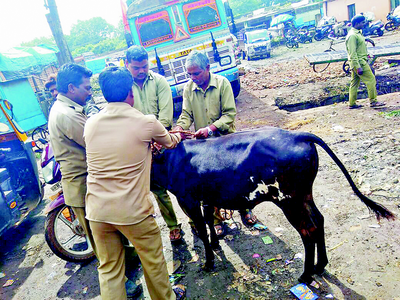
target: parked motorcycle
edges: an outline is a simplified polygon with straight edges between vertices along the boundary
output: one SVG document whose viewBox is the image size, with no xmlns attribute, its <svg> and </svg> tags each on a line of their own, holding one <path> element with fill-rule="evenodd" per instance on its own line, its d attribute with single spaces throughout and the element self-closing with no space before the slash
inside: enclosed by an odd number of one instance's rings
<svg viewBox="0 0 400 300">
<path fill-rule="evenodd" d="M 384 26 L 384 23 L 380 20 L 373 22 L 372 24 L 371 21 L 367 21 L 365 25 L 362 30 L 362 34 L 365 36 L 369 36 L 374 35 L 382 36 L 384 32 L 383 30 Z"/>
<path fill-rule="evenodd" d="M 286 44 L 285 42 L 286 47 L 290 48 L 294 48 L 294 47 L 298 48 L 299 46 L 299 44 L 295 35 L 290 35 L 290 34 L 286 36 Z"/>
<path fill-rule="evenodd" d="M 59 164 L 55 160 L 53 152 L 50 143 L 46 143 L 42 141 L 45 145 L 41 157 L 41 163 L 43 178 L 47 184 L 52 185 L 50 189 L 54 192 L 58 191 L 50 203 L 46 208 L 45 212 L 47 216 L 45 224 L 45 238 L 48 245 L 55 255 L 66 261 L 75 262 L 86 262 L 92 260 L 95 256 L 92 248 L 86 237 L 85 233 L 73 211 L 70 207 L 65 204 L 64 198 L 61 187 L 61 173 Z"/>
<path fill-rule="evenodd" d="M 317 27 L 316 30 L 314 37 L 314 38 L 316 41 L 320 41 L 324 39 L 324 38 L 328 38 L 328 37 L 332 31 L 332 25 L 323 25 L 325 26 Z"/>
<path fill-rule="evenodd" d="M 310 42 L 308 43 L 312 43 L 312 35 L 308 29 L 306 28 L 299 28 L 296 33 L 296 41 L 297 41 L 304 44 Z"/>
<path fill-rule="evenodd" d="M 400 27 L 400 16 L 398 15 L 394 15 L 392 9 L 392 11 L 388 13 L 387 18 L 388 22 L 385 24 L 385 28 L 387 31 L 391 31 L 396 29 L 396 28 Z"/>
<path fill-rule="evenodd" d="M 330 38 L 335 38 L 346 37 L 347 35 L 347 34 L 351 28 L 351 22 L 347 21 L 342 21 L 344 22 L 340 22 L 333 25 L 332 30 L 329 35 Z"/>
</svg>

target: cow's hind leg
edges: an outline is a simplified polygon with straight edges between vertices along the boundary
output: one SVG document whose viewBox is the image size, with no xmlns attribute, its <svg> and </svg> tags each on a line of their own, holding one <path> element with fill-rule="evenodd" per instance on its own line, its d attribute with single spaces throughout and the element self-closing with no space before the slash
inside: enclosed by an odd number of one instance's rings
<svg viewBox="0 0 400 300">
<path fill-rule="evenodd" d="M 299 281 L 309 284 L 313 281 L 312 275 L 318 272 L 319 274 L 323 272 L 328 261 L 326 253 L 324 237 L 324 220 L 322 215 L 316 207 L 313 201 L 311 193 L 302 197 L 295 197 L 281 201 L 282 202 L 277 203 L 281 208 L 290 222 L 300 234 L 304 245 L 305 250 L 304 271 L 302 275 L 300 276 Z M 316 245 L 317 247 L 318 261 L 317 266 L 314 265 L 315 251 Z"/>
<path fill-rule="evenodd" d="M 213 215 L 214 211 L 214 207 L 211 205 L 203 205 L 204 210 L 204 214 L 206 222 L 210 229 L 211 243 L 212 248 L 215 250 L 220 250 L 221 248 L 219 242 L 218 236 L 216 234 L 214 226 L 214 217 Z"/>
<path fill-rule="evenodd" d="M 205 250 L 206 262 L 203 268 L 207 271 L 210 271 L 214 269 L 214 254 L 210 243 L 208 238 L 205 219 L 202 214 L 200 206 L 188 207 L 183 203 L 180 202 L 180 204 L 184 209 L 187 214 L 192 220 L 198 232 L 199 237 L 202 241 L 204 245 Z"/>
</svg>

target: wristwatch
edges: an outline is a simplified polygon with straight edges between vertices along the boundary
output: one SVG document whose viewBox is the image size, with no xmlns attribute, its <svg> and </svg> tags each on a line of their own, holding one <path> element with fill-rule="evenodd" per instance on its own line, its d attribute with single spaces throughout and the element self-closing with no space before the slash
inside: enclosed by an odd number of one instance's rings
<svg viewBox="0 0 400 300">
<path fill-rule="evenodd" d="M 206 127 L 206 128 L 208 131 L 208 136 L 212 136 L 214 132 L 209 128 L 211 127 Z"/>
</svg>

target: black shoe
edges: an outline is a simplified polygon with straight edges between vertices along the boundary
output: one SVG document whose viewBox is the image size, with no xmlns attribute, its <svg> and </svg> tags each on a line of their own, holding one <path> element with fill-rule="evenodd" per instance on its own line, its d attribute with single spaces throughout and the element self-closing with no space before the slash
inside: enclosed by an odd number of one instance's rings
<svg viewBox="0 0 400 300">
<path fill-rule="evenodd" d="M 383 102 L 379 102 L 377 101 L 372 103 L 371 102 L 370 107 L 374 108 L 377 107 L 385 106 L 387 104 Z"/>
<path fill-rule="evenodd" d="M 136 285 L 136 283 L 131 280 L 127 280 L 125 283 L 126 293 L 127 291 L 127 297 L 135 299 L 142 294 L 143 290 L 142 289 L 142 285 Z"/>
<path fill-rule="evenodd" d="M 347 108 L 351 109 L 357 109 L 363 107 L 362 105 L 354 104 L 356 105 L 352 105 Z"/>
</svg>

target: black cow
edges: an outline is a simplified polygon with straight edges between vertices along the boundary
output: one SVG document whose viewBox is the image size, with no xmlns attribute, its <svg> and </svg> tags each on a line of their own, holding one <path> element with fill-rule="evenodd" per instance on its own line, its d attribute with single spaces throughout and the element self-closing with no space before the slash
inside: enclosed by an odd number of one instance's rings
<svg viewBox="0 0 400 300">
<path fill-rule="evenodd" d="M 211 270 L 214 266 L 214 254 L 211 248 L 220 249 L 219 242 L 213 226 L 213 207 L 237 210 L 251 208 L 264 201 L 271 201 L 281 208 L 289 221 L 299 233 L 303 241 L 305 249 L 305 259 L 304 272 L 299 279 L 301 282 L 312 283 L 312 274 L 321 274 L 328 262 L 325 245 L 324 228 L 324 218 L 313 201 L 312 186 L 318 170 L 318 156 L 315 145 L 316 143 L 325 150 L 341 169 L 357 196 L 380 218 L 395 219 L 394 215 L 384 207 L 361 194 L 342 163 L 323 140 L 311 133 L 291 132 L 276 128 L 269 127 L 258 130 L 239 132 L 221 137 L 202 140 L 187 140 L 179 144 L 176 149 L 166 151 L 154 158 L 152 175 L 154 180 L 175 194 L 180 205 L 193 221 L 205 246 L 206 268 Z M 211 245 L 209 242 L 206 229 L 206 222 L 211 230 Z M 315 246 L 317 247 L 317 262 L 314 266 Z M 204 218 L 201 211 L 201 200 L 203 202 Z"/>
</svg>

